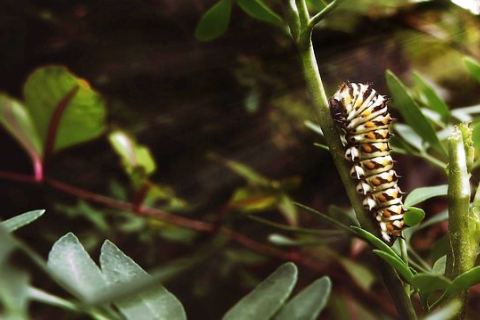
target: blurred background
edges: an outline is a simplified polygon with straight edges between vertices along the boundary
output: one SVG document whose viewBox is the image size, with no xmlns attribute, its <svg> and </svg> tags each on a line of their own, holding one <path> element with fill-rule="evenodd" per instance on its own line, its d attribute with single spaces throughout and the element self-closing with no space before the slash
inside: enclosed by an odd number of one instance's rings
<svg viewBox="0 0 480 320">
<path fill-rule="evenodd" d="M 36 68 L 51 64 L 62 65 L 91 84 L 106 100 L 109 128 L 126 130 L 140 143 L 148 147 L 156 161 L 157 169 L 151 179 L 166 196 L 150 198 L 147 205 L 192 219 L 222 225 L 272 247 L 279 246 L 268 236 L 280 230 L 248 218 L 249 214 L 280 223 L 322 229 L 330 228 L 291 204 L 296 201 L 323 212 L 332 212 L 332 204 L 348 210 L 348 200 L 328 152 L 315 146 L 323 138 L 305 125 L 305 121 L 316 122 L 316 116 L 307 94 L 295 46 L 283 30 L 250 18 L 237 6 L 233 6 L 229 29 L 220 38 L 207 42 L 195 40 L 194 30 L 201 17 L 215 2 L 211 0 L 144 0 L 58 1 L 1 0 L 0 8 L 0 90 L 21 99 L 24 80 Z M 412 84 L 412 71 L 420 73 L 452 107 L 478 105 L 480 90 L 462 63 L 463 55 L 480 59 L 480 9 L 478 1 L 450 1 L 361 0 L 345 2 L 313 31 L 313 40 L 320 69 L 328 95 L 332 95 L 343 81 L 373 82 L 376 90 L 388 96 L 384 73 L 390 69 L 408 85 Z M 183 302 L 190 319 L 216 319 L 283 261 L 222 238 L 214 248 L 211 235 L 83 200 L 46 186 L 3 180 L 0 184 L 1 219 L 5 219 L 29 210 L 44 208 L 47 213 L 43 218 L 17 233 L 45 258 L 54 241 L 69 231 L 74 232 L 93 256 L 98 256 L 100 242 L 108 238 L 147 270 L 176 259 L 190 256 L 205 246 L 213 248 L 210 257 L 183 276 L 172 279 L 165 286 Z M 286 252 L 314 257 L 324 273 L 301 265 L 299 288 L 326 274 L 332 276 L 334 293 L 324 318 L 369 318 L 380 308 L 383 315 L 391 317 L 395 315 L 388 300 L 380 307 L 376 304 L 385 291 L 371 266 L 372 257 L 346 236 L 338 235 L 326 240 L 308 238 L 315 246 L 283 248 Z M 105 136 L 61 152 L 47 165 L 46 175 L 74 186 L 124 201 L 131 201 L 134 193 L 118 158 Z M 396 159 L 401 188 L 407 192 L 417 187 L 444 184 L 446 180 L 442 171 L 419 159 L 398 155 Z M 30 160 L 16 141 L 2 128 L 0 132 L 0 171 L 32 174 Z M 440 224 L 419 233 L 414 240 L 419 253 L 428 251 L 445 232 L 445 225 Z M 75 318 L 59 309 L 33 304 L 31 316 L 35 319 Z M 445 209 L 446 200 L 425 203 L 428 218 Z M 39 276 L 33 278 L 34 284 L 52 292 L 59 291 L 52 282 Z M 280 16 L 286 13 L 285 3 L 266 1 Z M 373 293 L 371 297 L 358 297 L 359 290 Z M 266 179 L 259 186 L 255 172 Z M 480 302 L 479 293 L 470 299 Z M 402 121 L 393 108 L 392 113 Z"/>
</svg>

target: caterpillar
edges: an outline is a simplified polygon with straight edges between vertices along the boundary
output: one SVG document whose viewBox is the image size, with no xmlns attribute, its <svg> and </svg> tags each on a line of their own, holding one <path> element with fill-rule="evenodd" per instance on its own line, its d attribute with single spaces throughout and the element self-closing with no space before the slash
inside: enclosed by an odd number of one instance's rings
<svg viewBox="0 0 480 320">
<path fill-rule="evenodd" d="M 389 125 L 393 120 L 387 109 L 388 98 L 379 94 L 368 84 L 347 82 L 342 84 L 337 92 L 330 98 L 329 103 L 330 112 L 335 123 L 344 133 L 346 153 L 345 158 L 352 166 L 350 176 L 358 181 L 356 188 L 358 193 L 364 196 L 363 205 L 373 216 L 378 224 L 382 238 L 388 245 L 393 245 L 397 237 L 402 237 L 402 230 L 406 227 L 403 217 L 406 210 L 403 205 L 403 193 L 397 185 L 398 176 L 393 168 L 394 162 L 390 154 L 391 149 L 388 141 L 390 136 Z"/>
</svg>

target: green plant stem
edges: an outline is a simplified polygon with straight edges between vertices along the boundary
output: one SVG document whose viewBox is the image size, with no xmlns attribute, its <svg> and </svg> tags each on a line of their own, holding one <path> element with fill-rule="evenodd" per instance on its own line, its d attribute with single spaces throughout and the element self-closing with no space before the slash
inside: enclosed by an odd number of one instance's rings
<svg viewBox="0 0 480 320">
<path fill-rule="evenodd" d="M 449 245 L 447 249 L 446 276 L 453 279 L 474 267 L 478 240 L 478 221 L 476 201 L 474 201 L 474 205 L 470 211 L 470 197 L 471 193 L 469 180 L 470 176 L 467 166 L 467 159 L 468 147 L 465 143 L 465 141 L 471 140 L 471 130 L 468 138 L 468 132 L 463 130 L 467 126 L 461 123 L 462 128 L 456 127 L 452 133 L 448 140 L 449 162 L 448 204 L 449 208 L 449 228 L 448 235 Z M 453 297 L 450 301 L 455 300 L 461 304 L 461 312 L 458 313 L 457 319 L 465 319 L 467 291 L 464 291 Z"/>
<path fill-rule="evenodd" d="M 305 0 L 290 0 L 291 18 L 290 24 L 295 30 L 292 35 L 297 45 L 301 60 L 307 88 L 309 92 L 314 107 L 318 116 L 318 120 L 336 167 L 362 228 L 376 235 L 379 234 L 378 228 L 376 228 L 369 213 L 363 208 L 362 199 L 359 194 L 357 194 L 355 185 L 349 174 L 350 169 L 344 157 L 344 149 L 338 133 L 329 112 L 328 101 L 321 78 L 311 40 L 312 25 L 310 19 Z M 395 271 L 388 265 L 382 261 L 378 260 L 380 271 L 401 319 L 416 319 L 417 317 L 410 300 L 403 287 Z"/>
</svg>

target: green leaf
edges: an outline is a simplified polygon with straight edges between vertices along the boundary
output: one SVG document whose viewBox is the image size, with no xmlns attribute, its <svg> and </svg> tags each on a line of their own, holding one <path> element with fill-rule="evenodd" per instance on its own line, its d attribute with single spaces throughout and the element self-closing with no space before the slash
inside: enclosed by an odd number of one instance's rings
<svg viewBox="0 0 480 320">
<path fill-rule="evenodd" d="M 420 223 L 424 218 L 425 217 L 425 213 L 423 209 L 418 208 L 414 207 L 409 207 L 407 211 L 404 215 L 404 220 L 406 225 L 411 227 L 416 225 Z"/>
<path fill-rule="evenodd" d="M 440 115 L 443 122 L 448 123 L 450 119 L 450 111 L 444 100 L 438 96 L 434 89 L 417 73 L 413 73 L 413 77 L 417 86 L 418 86 L 422 94 L 426 101 L 426 106 Z"/>
<path fill-rule="evenodd" d="M 278 26 L 282 26 L 283 22 L 280 16 L 279 16 L 273 11 L 269 8 L 260 0 L 238 0 L 237 3 L 243 11 L 253 18 L 262 21 Z"/>
<path fill-rule="evenodd" d="M 104 103 L 100 95 L 95 92 L 86 81 L 69 72 L 65 67 L 57 66 L 48 66 L 36 70 L 28 78 L 24 87 L 25 104 L 37 129 L 42 145 L 46 147 L 44 151 L 45 155 L 64 148 L 96 138 L 104 132 L 106 112 Z M 46 139 L 52 139 L 49 143 Z"/>
<path fill-rule="evenodd" d="M 441 275 L 435 275 L 427 273 L 420 273 L 413 276 L 411 284 L 420 291 L 422 295 L 426 296 L 435 291 L 441 290 L 445 290 L 451 283 L 451 281 L 445 277 Z"/>
<path fill-rule="evenodd" d="M 285 194 L 283 194 L 280 199 L 278 204 L 278 208 L 281 213 L 288 223 L 289 225 L 293 226 L 297 226 L 298 224 L 298 214 L 297 209 L 292 200 Z"/>
<path fill-rule="evenodd" d="M 163 319 L 182 320 L 186 319 L 186 315 L 182 305 L 175 296 L 166 290 L 162 285 L 158 284 L 155 288 L 120 301 L 115 302 L 116 305 L 127 319 Z M 142 278 L 151 278 L 151 276 L 146 272 L 136 263 L 119 249 L 114 244 L 107 240 L 102 247 L 100 257 L 100 264 L 104 275 L 110 285 L 115 284 L 126 284 L 137 281 Z"/>
<path fill-rule="evenodd" d="M 353 229 L 359 236 L 368 241 L 376 247 L 382 251 L 383 251 L 392 256 L 396 257 L 401 260 L 391 247 L 371 233 L 365 230 L 355 226 L 352 226 L 351 229 Z"/>
<path fill-rule="evenodd" d="M 423 318 L 423 320 L 438 320 L 453 319 L 459 315 L 460 309 L 462 307 L 462 303 L 458 300 L 454 300 L 450 302 L 445 306 L 439 310 L 436 311 Z"/>
<path fill-rule="evenodd" d="M 446 196 L 448 189 L 448 185 L 438 185 L 440 186 L 423 187 L 412 190 L 407 196 L 404 203 L 405 207 L 411 207 L 431 198 L 441 196 Z"/>
<path fill-rule="evenodd" d="M 100 270 L 85 250 L 76 236 L 72 233 L 68 233 L 57 241 L 53 246 L 49 254 L 47 264 L 51 271 L 52 276 L 59 280 L 75 295 L 83 301 L 87 301 L 98 292 L 103 291 L 106 287 L 106 281 Z"/>
<path fill-rule="evenodd" d="M 478 266 L 458 276 L 452 281 L 451 285 L 447 288 L 445 292 L 439 300 L 434 303 L 438 304 L 459 293 L 462 291 L 467 290 L 471 287 L 479 283 L 480 283 L 480 266 Z"/>
<path fill-rule="evenodd" d="M 205 13 L 202 17 L 197 26 L 195 30 L 195 36 L 197 40 L 204 41 L 208 41 L 216 38 L 222 35 L 227 29 L 229 24 L 232 4 L 231 0 L 220 0 Z"/>
<path fill-rule="evenodd" d="M 210 158 L 221 162 L 230 169 L 238 175 L 245 179 L 249 184 L 254 185 L 268 185 L 269 183 L 268 179 L 266 178 L 249 167 L 239 162 L 227 159 L 222 157 L 215 154 L 210 154 L 209 156 Z"/>
<path fill-rule="evenodd" d="M 124 169 L 134 183 L 135 187 L 140 187 L 147 178 L 156 170 L 156 164 L 148 148 L 142 145 L 140 145 L 129 135 L 125 131 L 117 130 L 109 133 L 109 140 L 114 150 L 120 157 Z"/>
<path fill-rule="evenodd" d="M 232 308 L 228 311 L 222 319 L 225 320 L 241 320 L 245 319 L 254 320 L 263 320 L 270 319 L 279 309 L 289 296 L 297 280 L 297 267 L 292 263 L 286 263 L 281 266 L 267 278 L 258 285 L 254 290 L 244 297 Z"/>
<path fill-rule="evenodd" d="M 29 276 L 27 272 L 9 264 L 0 265 L 0 306 L 1 304 L 0 318 L 7 320 L 28 319 L 28 292 Z"/>
<path fill-rule="evenodd" d="M 368 268 L 359 262 L 356 261 L 349 258 L 345 258 L 341 257 L 337 257 L 338 261 L 344 268 L 354 281 L 356 283 L 362 288 L 368 292 L 377 279 L 376 275 L 372 273 L 372 270 Z"/>
<path fill-rule="evenodd" d="M 29 113 L 22 103 L 4 94 L 0 94 L 0 122 L 6 129 L 22 146 L 29 155 L 33 162 L 39 161 L 43 152 L 43 146 L 36 128 Z"/>
<path fill-rule="evenodd" d="M 400 259 L 397 255 L 392 255 L 384 251 L 378 250 L 376 249 L 372 251 L 398 271 L 408 283 L 412 284 L 413 274 L 412 272 L 405 263 L 405 262 Z"/>
<path fill-rule="evenodd" d="M 474 147 L 476 148 L 480 148 L 480 122 L 473 125 L 473 127 L 472 138 L 474 143 Z"/>
<path fill-rule="evenodd" d="M 44 214 L 45 210 L 33 210 L 35 211 L 30 211 L 11 218 L 0 223 L 3 227 L 5 227 L 8 231 L 12 232 L 22 227 L 31 223 Z"/>
<path fill-rule="evenodd" d="M 399 123 L 395 123 L 397 124 L 394 124 L 394 129 L 395 131 L 401 139 L 401 140 L 395 136 L 391 137 L 398 139 L 402 145 L 404 148 L 403 144 L 406 142 L 409 146 L 408 145 L 406 149 L 412 147 L 413 147 L 418 151 L 423 150 L 424 148 L 423 144 L 423 140 L 410 126 Z"/>
<path fill-rule="evenodd" d="M 469 57 L 465 57 L 464 56 L 463 61 L 466 67 L 472 76 L 480 83 L 480 62 L 473 58 Z"/>
<path fill-rule="evenodd" d="M 414 100 L 410 96 L 402 82 L 390 71 L 386 71 L 386 78 L 389 90 L 392 95 L 395 102 L 395 105 L 402 115 L 407 124 L 409 124 L 417 134 L 418 134 L 434 148 L 438 151 L 445 155 L 445 151 L 440 143 L 435 131 L 432 126 L 425 117 L 420 110 L 415 104 Z"/>
<path fill-rule="evenodd" d="M 446 266 L 446 255 L 443 255 L 443 256 L 436 260 L 432 269 L 432 273 L 436 275 L 443 275 L 445 274 Z"/>
<path fill-rule="evenodd" d="M 306 2 L 309 7 L 313 7 L 314 9 L 318 11 L 322 11 L 327 5 L 323 2 L 325 1 L 319 0 L 307 0 Z"/>
<path fill-rule="evenodd" d="M 323 277 L 317 280 L 304 289 L 299 293 L 282 308 L 280 312 L 275 318 L 275 320 L 313 320 L 317 318 L 326 305 L 330 296 L 332 287 L 331 280 L 327 277 Z"/>
</svg>

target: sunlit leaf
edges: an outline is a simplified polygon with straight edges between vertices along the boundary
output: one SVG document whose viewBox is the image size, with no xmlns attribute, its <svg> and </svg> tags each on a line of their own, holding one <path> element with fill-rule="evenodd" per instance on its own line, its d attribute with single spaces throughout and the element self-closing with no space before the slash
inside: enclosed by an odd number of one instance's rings
<svg viewBox="0 0 480 320">
<path fill-rule="evenodd" d="M 232 4 L 232 0 L 220 0 L 205 13 L 202 17 L 197 26 L 195 30 L 195 36 L 198 40 L 203 41 L 208 41 L 216 38 L 222 35 L 227 29 L 229 24 Z"/>
<path fill-rule="evenodd" d="M 137 187 L 142 185 L 142 182 L 156 170 L 156 164 L 148 148 L 142 145 L 140 145 L 129 135 L 125 131 L 117 130 L 109 133 L 109 140 L 114 150 L 120 157 L 124 169 Z"/>
<path fill-rule="evenodd" d="M 480 62 L 477 60 L 473 58 L 469 57 L 464 57 L 463 60 L 464 63 L 471 75 L 480 83 Z"/>
<path fill-rule="evenodd" d="M 330 296 L 332 285 L 330 280 L 327 276 L 317 280 L 304 289 L 299 293 L 282 308 L 280 312 L 275 318 L 275 320 L 312 320 L 317 319 L 319 315 L 326 305 Z"/>
<path fill-rule="evenodd" d="M 411 207 L 431 198 L 441 196 L 446 196 L 448 189 L 448 185 L 438 185 L 440 186 L 423 187 L 412 190 L 407 196 L 404 203 L 405 207 Z"/>
<path fill-rule="evenodd" d="M 450 119 L 450 111 L 447 105 L 443 99 L 439 97 L 433 88 L 417 73 L 413 73 L 413 77 L 417 86 L 418 86 L 422 94 L 426 101 L 426 106 L 438 113 L 441 117 L 441 118 L 444 123 L 448 123 Z"/>
<path fill-rule="evenodd" d="M 394 126 L 395 133 L 401 138 L 397 138 L 397 136 L 392 137 L 391 141 L 399 140 L 403 147 L 409 151 L 411 152 L 410 148 L 412 147 L 416 149 L 416 151 L 420 151 L 420 150 L 424 149 L 423 139 L 409 126 L 397 122 Z M 406 148 L 403 145 L 404 143 L 408 143 L 409 146 Z"/>
<path fill-rule="evenodd" d="M 104 290 L 106 287 L 106 281 L 100 270 L 85 250 L 76 236 L 72 233 L 68 233 L 57 241 L 53 246 L 49 254 L 47 264 L 51 271 L 53 276 L 59 279 L 79 298 L 83 300 L 87 300 L 97 292 Z"/>
<path fill-rule="evenodd" d="M 33 121 L 29 113 L 23 104 L 16 100 L 4 94 L 0 94 L 0 122 L 7 130 L 22 146 L 32 159 L 33 162 L 37 161 L 41 158 L 43 151 L 43 146 L 40 140 L 40 137 Z"/>
<path fill-rule="evenodd" d="M 244 297 L 232 308 L 224 315 L 223 320 L 238 320 L 242 319 L 257 320 L 263 320 L 268 319 L 275 314 L 290 295 L 297 280 L 297 267 L 292 263 L 285 263 L 267 278 L 258 285 L 254 290 Z"/>
<path fill-rule="evenodd" d="M 44 150 L 45 153 L 52 153 L 63 148 L 90 140 L 97 137 L 104 132 L 106 112 L 103 100 L 90 86 L 88 82 L 70 73 L 65 67 L 57 66 L 49 66 L 35 70 L 28 78 L 24 87 L 25 104 L 37 129 L 42 145 L 52 150 Z M 46 139 L 52 139 L 49 143 Z"/>
<path fill-rule="evenodd" d="M 415 103 L 403 84 L 391 71 L 387 71 L 386 76 L 387 84 L 390 92 L 394 100 L 396 108 L 399 110 L 407 124 L 409 124 L 413 130 L 438 151 L 443 152 L 441 153 L 446 154 L 432 126 L 425 117 Z"/>
<path fill-rule="evenodd" d="M 0 223 L 1 225 L 11 232 L 17 230 L 17 229 L 29 224 L 44 214 L 45 210 L 33 210 L 35 211 L 30 211 L 11 218 Z"/>
<path fill-rule="evenodd" d="M 404 220 L 406 225 L 409 226 L 414 226 L 418 224 L 424 219 L 425 215 L 425 214 L 424 210 L 419 208 L 413 207 L 409 207 L 407 211 L 404 215 Z"/>
<path fill-rule="evenodd" d="M 155 288 L 120 301 L 115 302 L 115 304 L 127 319 L 162 319 L 183 320 L 187 318 L 183 307 L 176 297 L 166 290 L 162 285 L 158 284 Z M 126 284 L 137 281 L 144 278 L 152 278 L 149 274 L 143 270 L 140 266 L 127 256 L 112 243 L 106 240 L 102 247 L 100 257 L 100 263 L 104 276 L 109 284 Z"/>
<path fill-rule="evenodd" d="M 267 6 L 260 0 L 238 0 L 237 3 L 243 11 L 244 11 L 250 16 L 255 19 L 269 23 L 278 26 L 282 26 L 283 22 L 280 16 L 279 16 Z"/>
<path fill-rule="evenodd" d="M 278 204 L 278 208 L 281 213 L 288 223 L 289 225 L 293 226 L 297 226 L 298 224 L 298 214 L 297 209 L 292 200 L 286 195 L 282 195 L 280 199 Z"/>
</svg>

